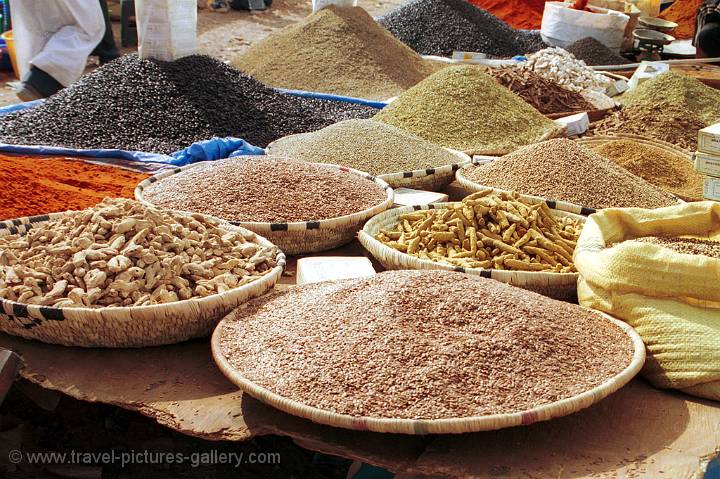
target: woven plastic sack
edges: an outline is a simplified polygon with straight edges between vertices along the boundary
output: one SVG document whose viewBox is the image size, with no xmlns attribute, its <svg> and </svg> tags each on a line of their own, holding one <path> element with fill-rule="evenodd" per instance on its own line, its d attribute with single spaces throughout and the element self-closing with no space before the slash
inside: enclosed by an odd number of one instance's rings
<svg viewBox="0 0 720 479">
<path fill-rule="evenodd" d="M 654 244 L 622 241 L 647 236 L 688 236 L 720 240 L 720 203 L 707 201 L 685 204 L 652 210 L 631 208 L 603 210 L 589 217 L 579 238 L 574 258 L 579 273 L 578 298 L 581 305 L 603 311 L 630 324 L 643 337 L 648 353 L 642 375 L 659 388 L 673 388 L 705 398 L 720 400 L 720 259 L 679 253 Z"/>
</svg>

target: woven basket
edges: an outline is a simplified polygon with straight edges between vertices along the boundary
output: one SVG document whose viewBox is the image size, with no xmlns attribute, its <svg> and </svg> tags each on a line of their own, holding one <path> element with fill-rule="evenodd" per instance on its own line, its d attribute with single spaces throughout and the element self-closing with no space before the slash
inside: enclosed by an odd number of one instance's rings
<svg viewBox="0 0 720 479">
<path fill-rule="evenodd" d="M 404 172 L 389 173 L 377 175 L 377 177 L 389 184 L 392 188 L 400 188 L 402 187 L 430 191 L 438 191 L 449 185 L 454 179 L 455 173 L 459 168 L 472 161 L 471 157 L 463 152 L 448 148 L 444 148 L 458 157 L 458 161 L 451 165 L 415 170 Z M 273 143 L 269 144 L 266 149 L 267 155 L 273 155 Z M 337 158 L 337 163 L 343 163 L 343 158 Z"/>
<path fill-rule="evenodd" d="M 313 253 L 333 249 L 352 241 L 366 220 L 392 206 L 394 201 L 394 194 L 392 189 L 385 181 L 363 172 L 346 167 L 329 164 L 317 164 L 323 166 L 335 168 L 344 172 L 361 176 L 372 181 L 386 191 L 386 198 L 383 202 L 368 209 L 344 216 L 323 220 L 282 223 L 242 222 L 229 221 L 231 224 L 238 225 L 263 236 L 276 245 L 284 252 L 289 255 L 295 255 Z M 143 192 L 149 185 L 167 177 L 196 166 L 201 163 L 196 163 L 183 167 L 165 171 L 144 180 L 135 188 L 135 196 L 137 200 L 147 205 L 156 206 L 144 199 Z"/>
<path fill-rule="evenodd" d="M 437 269 L 462 272 L 493 279 L 542 294 L 559 300 L 576 301 L 578 273 L 564 273 L 533 271 L 517 271 L 490 269 L 467 268 L 418 258 L 392 248 L 374 238 L 382 229 L 391 229 L 397 224 L 399 216 L 419 210 L 432 209 L 443 209 L 460 203 L 438 203 L 429 205 L 411 206 L 389 210 L 371 219 L 359 234 L 359 241 L 376 259 L 386 270 L 419 269 Z M 553 214 L 557 217 L 570 217 L 584 221 L 585 217 L 562 211 L 554 210 Z"/>
<path fill-rule="evenodd" d="M 589 146 L 603 144 L 609 142 L 623 140 L 629 140 L 642 145 L 662 150 L 670 154 L 673 154 L 687 159 L 690 164 L 693 164 L 693 156 L 691 152 L 667 142 L 657 140 L 635 135 L 623 134 L 617 134 L 610 136 L 591 136 L 582 138 L 575 140 L 577 143 Z M 677 195 L 674 193 L 669 192 L 684 201 L 699 201 L 695 199 Z"/>
<path fill-rule="evenodd" d="M 582 206 L 559 200 L 548 199 L 537 196 L 521 194 L 521 197 L 533 203 L 546 203 L 552 209 L 571 213 L 584 216 L 587 216 L 597 211 L 596 209 Z M 507 193 L 510 191 L 479 184 L 467 178 L 464 174 L 464 169 L 483 164 L 493 160 L 486 158 L 478 160 L 474 160 L 472 165 L 467 165 L 456 172 L 456 180 L 462 189 L 463 189 L 469 194 L 480 191 L 491 189 L 496 192 L 501 193 Z"/>
<path fill-rule="evenodd" d="M 282 273 L 286 261 L 283 253 L 279 251 L 276 257 L 277 266 L 257 280 L 222 293 L 165 304 L 131 307 L 77 308 L 59 308 L 18 303 L 0 298 L 0 331 L 24 338 L 68 346 L 120 348 L 157 346 L 181 342 L 192 338 L 208 336 L 221 318 L 241 304 L 264 293 L 275 285 Z M 34 226 L 62 216 L 64 212 L 16 219 L 0 223 L 0 237 L 26 232 Z M 258 236 L 257 241 L 264 246 L 273 246 L 265 238 Z M 228 224 L 227 228 L 242 229 Z"/>
<path fill-rule="evenodd" d="M 625 369 L 599 386 L 571 397 L 536 407 L 528 410 L 511 413 L 435 420 L 421 420 L 363 417 L 351 416 L 311 407 L 276 394 L 248 380 L 227 361 L 220 346 L 220 337 L 227 317 L 217 326 L 212 338 L 212 351 L 215 362 L 226 377 L 243 391 L 258 400 L 287 413 L 307 419 L 317 423 L 354 430 L 421 435 L 428 434 L 452 434 L 485 431 L 530 424 L 568 415 L 592 405 L 616 391 L 629 382 L 642 368 L 645 358 L 645 347 L 638 333 L 628 325 L 605 314 L 599 313 L 619 327 L 631 338 L 634 348 L 633 358 Z"/>
</svg>

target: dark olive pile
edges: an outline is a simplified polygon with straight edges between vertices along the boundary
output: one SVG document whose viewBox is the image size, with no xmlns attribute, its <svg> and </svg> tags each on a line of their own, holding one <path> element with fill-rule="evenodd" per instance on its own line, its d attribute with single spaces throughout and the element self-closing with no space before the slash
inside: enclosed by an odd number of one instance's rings
<svg viewBox="0 0 720 479">
<path fill-rule="evenodd" d="M 313 131 L 345 119 L 368 118 L 378 111 L 368 107 L 339 102 L 294 97 L 277 92 L 221 62 L 206 56 L 196 55 L 169 62 L 139 59 L 137 55 L 127 55 L 88 74 L 72 85 L 56 94 L 37 107 L 0 118 L 0 141 L 7 143 L 59 146 L 73 148 L 112 148 L 170 154 L 197 141 L 217 136 L 234 136 L 263 147 L 272 141 L 290 134 Z"/>
<path fill-rule="evenodd" d="M 516 30 L 488 12 L 462 0 L 413 0 L 377 20 L 395 36 L 420 54 L 435 55 L 448 55 L 455 51 L 478 52 L 497 57 L 508 57 L 533 52 L 546 47 L 538 35 Z"/>
<path fill-rule="evenodd" d="M 576 41 L 567 47 L 566 50 L 573 54 L 579 60 L 584 61 L 587 65 L 592 66 L 620 65 L 633 63 L 612 50 L 597 40 L 591 37 L 586 37 Z"/>
</svg>

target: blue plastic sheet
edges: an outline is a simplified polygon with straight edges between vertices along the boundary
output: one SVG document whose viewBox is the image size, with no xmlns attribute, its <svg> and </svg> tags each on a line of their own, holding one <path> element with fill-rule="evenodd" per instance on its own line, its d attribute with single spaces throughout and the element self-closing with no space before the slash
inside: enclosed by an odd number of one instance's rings
<svg viewBox="0 0 720 479">
<path fill-rule="evenodd" d="M 330 100 L 367 106 L 374 108 L 381 109 L 388 105 L 390 102 L 372 100 L 338 95 L 289 89 L 277 88 L 278 91 L 294 96 L 326 100 Z"/>
<path fill-rule="evenodd" d="M 210 161 L 234 156 L 249 155 L 261 155 L 265 153 L 263 149 L 252 145 L 241 139 L 228 137 L 229 138 L 214 138 L 197 142 L 184 149 L 169 155 L 156 153 L 110 149 L 79 149 L 34 145 L 20 145 L 0 143 L 0 152 L 33 155 L 55 155 L 110 159 L 120 159 L 134 162 L 162 164 L 176 166 L 181 166 L 200 161 Z M 21 103 L 0 108 L 0 116 L 40 105 L 45 100 L 36 100 L 36 101 Z"/>
</svg>

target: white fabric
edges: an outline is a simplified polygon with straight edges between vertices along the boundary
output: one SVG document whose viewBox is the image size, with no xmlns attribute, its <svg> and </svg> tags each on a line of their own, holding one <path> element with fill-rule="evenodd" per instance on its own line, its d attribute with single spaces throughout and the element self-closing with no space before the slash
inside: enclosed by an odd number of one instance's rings
<svg viewBox="0 0 720 479">
<path fill-rule="evenodd" d="M 105 29 L 103 14 L 99 0 L 10 0 L 13 30 L 20 73 L 22 78 L 33 65 L 54 77 L 61 85 L 68 86 L 82 75 L 89 55 L 102 39 Z"/>
</svg>

